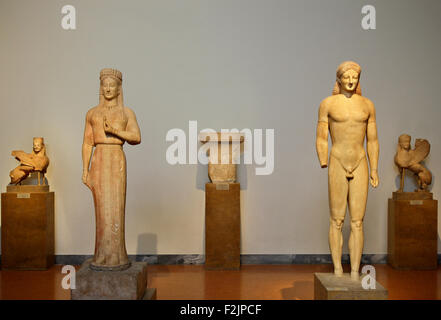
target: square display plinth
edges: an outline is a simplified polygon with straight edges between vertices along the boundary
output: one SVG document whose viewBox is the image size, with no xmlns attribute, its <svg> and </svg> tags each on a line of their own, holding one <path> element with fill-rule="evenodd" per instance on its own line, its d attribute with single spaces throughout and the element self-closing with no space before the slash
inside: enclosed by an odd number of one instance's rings
<svg viewBox="0 0 441 320">
<path fill-rule="evenodd" d="M 205 265 L 207 270 L 236 270 L 240 268 L 240 183 L 206 183 L 206 204 L 205 227 L 205 250 L 206 258 Z"/>
<path fill-rule="evenodd" d="M 25 185 L 21 186 L 7 186 L 7 193 L 2 193 L 1 204 L 1 239 L 2 269 L 34 270 L 45 270 L 51 267 L 54 263 L 54 192 L 49 192 L 49 186 L 40 186 Z"/>
<path fill-rule="evenodd" d="M 388 297 L 388 291 L 380 284 L 376 281 L 375 289 L 364 289 L 362 285 L 362 280 L 365 275 L 361 275 L 359 280 L 353 280 L 349 274 L 343 274 L 343 276 L 337 276 L 333 273 L 314 273 L 314 299 L 317 300 L 386 300 Z"/>
<path fill-rule="evenodd" d="M 156 299 L 156 289 L 147 289 L 147 263 L 143 262 L 132 262 L 131 266 L 127 269 L 122 271 L 95 271 L 89 268 L 92 259 L 87 259 L 82 265 L 80 269 L 76 274 L 76 288 L 71 290 L 71 300 L 142 300 L 140 299 L 150 300 Z"/>
<path fill-rule="evenodd" d="M 437 228 L 438 224 L 437 215 L 437 200 L 433 200 L 432 193 L 424 192 L 393 192 L 393 198 L 388 200 L 388 264 L 397 269 L 425 270 L 437 268 L 437 239 L 438 235 Z"/>
</svg>

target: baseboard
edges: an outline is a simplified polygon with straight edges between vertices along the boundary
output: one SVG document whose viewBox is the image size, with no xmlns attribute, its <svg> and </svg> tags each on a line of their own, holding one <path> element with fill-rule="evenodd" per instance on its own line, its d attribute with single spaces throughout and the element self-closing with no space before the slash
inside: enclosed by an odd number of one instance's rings
<svg viewBox="0 0 441 320">
<path fill-rule="evenodd" d="M 332 259 L 330 254 L 245 254 L 241 256 L 241 264 L 245 265 L 258 264 L 332 264 Z M 139 261 L 146 262 L 150 264 L 165 265 L 200 265 L 205 263 L 205 256 L 196 254 L 177 254 L 175 255 L 129 255 L 129 258 L 134 261 Z M 76 265 L 80 264 L 92 256 L 90 255 L 56 255 L 55 260 L 55 264 L 67 265 L 65 264 Z M 383 264 L 387 263 L 387 254 L 364 254 L 362 257 L 362 264 Z M 342 257 L 342 263 L 349 263 L 350 259 L 348 254 L 344 254 Z M 441 254 L 438 254 L 438 264 L 441 264 Z"/>
<path fill-rule="evenodd" d="M 241 257 L 241 264 L 246 265 L 259 264 L 332 264 L 332 259 L 330 254 L 243 254 Z M 128 255 L 132 261 L 140 261 L 158 265 L 200 265 L 205 263 L 205 256 L 196 254 L 177 254 L 175 255 Z M 92 255 L 55 255 L 55 263 L 61 265 L 80 265 L 87 259 L 92 257 Z M 387 263 L 387 254 L 363 254 L 362 259 L 362 264 L 383 264 Z M 342 257 L 342 263 L 349 263 L 349 255 L 345 253 Z M 441 254 L 438 254 L 438 264 L 441 264 Z M 1 263 L 1 254 L 0 261 Z"/>
</svg>

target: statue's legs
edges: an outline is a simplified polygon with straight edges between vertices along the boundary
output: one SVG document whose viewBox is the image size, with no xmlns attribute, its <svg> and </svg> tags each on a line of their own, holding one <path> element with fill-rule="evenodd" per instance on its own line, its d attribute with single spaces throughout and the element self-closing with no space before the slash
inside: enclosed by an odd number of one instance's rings
<svg viewBox="0 0 441 320">
<path fill-rule="evenodd" d="M 349 211 L 351 219 L 351 231 L 349 241 L 349 249 L 351 264 L 351 277 L 355 279 L 359 279 L 359 270 L 364 242 L 363 227 L 363 220 L 365 213 L 367 199 L 369 180 L 369 174 L 367 161 L 365 157 L 354 172 L 354 178 L 349 180 L 349 194 L 348 198 L 349 204 Z"/>
<path fill-rule="evenodd" d="M 343 239 L 342 232 L 342 228 L 344 221 L 346 212 L 349 186 L 345 171 L 337 158 L 331 156 L 329 161 L 328 180 L 330 215 L 329 244 L 333 262 L 335 275 L 343 275 L 343 270 L 341 262 Z"/>
<path fill-rule="evenodd" d="M 29 166 L 20 165 L 11 171 L 9 175 L 11 179 L 11 184 L 16 184 L 27 178 L 30 173 L 31 171 L 32 173 L 33 168 Z"/>
<path fill-rule="evenodd" d="M 125 244 L 125 212 L 126 190 L 126 161 L 122 146 L 116 145 L 110 145 L 98 144 L 93 155 L 88 180 L 89 181 L 94 199 L 96 218 L 96 235 L 94 259 L 91 263 L 91 268 L 95 270 L 122 270 L 127 268 L 131 265 L 127 255 Z"/>
</svg>

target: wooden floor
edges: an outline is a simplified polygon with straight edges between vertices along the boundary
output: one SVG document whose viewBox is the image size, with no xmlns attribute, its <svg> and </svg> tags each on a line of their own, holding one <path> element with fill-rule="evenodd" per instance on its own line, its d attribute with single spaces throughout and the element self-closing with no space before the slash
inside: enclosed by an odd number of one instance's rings
<svg viewBox="0 0 441 320">
<path fill-rule="evenodd" d="M 286 299 L 313 299 L 313 272 L 332 272 L 332 265 L 243 265 L 240 271 L 205 271 L 203 265 L 152 265 L 148 267 L 149 277 L 149 287 L 157 288 L 157 299 L 255 299 L 259 300 Z M 64 275 L 61 271 L 61 266 L 55 266 L 47 271 L 0 271 L 0 299 L 70 299 L 70 292 L 61 288 L 61 282 Z M 389 290 L 389 299 L 436 299 L 441 300 L 441 266 L 435 271 L 396 271 L 387 265 L 375 265 L 377 281 Z"/>
</svg>

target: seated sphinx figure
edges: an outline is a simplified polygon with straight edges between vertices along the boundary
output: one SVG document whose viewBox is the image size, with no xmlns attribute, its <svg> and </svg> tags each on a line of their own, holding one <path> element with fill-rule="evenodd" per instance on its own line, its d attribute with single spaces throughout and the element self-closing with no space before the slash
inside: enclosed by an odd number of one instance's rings
<svg viewBox="0 0 441 320">
<path fill-rule="evenodd" d="M 394 161 L 400 171 L 401 175 L 400 187 L 399 192 L 403 192 L 404 188 L 404 181 L 405 169 L 407 169 L 414 173 L 417 179 L 419 188 L 414 191 L 421 192 L 427 192 L 429 186 L 432 182 L 432 174 L 425 166 L 420 163 L 430 154 L 430 143 L 425 139 L 415 139 L 415 148 L 411 150 L 411 136 L 405 134 L 401 134 L 398 140 L 398 146 Z"/>
<path fill-rule="evenodd" d="M 43 186 L 45 183 L 44 178 L 47 168 L 49 164 L 49 160 L 46 155 L 46 151 L 44 143 L 44 139 L 40 137 L 33 138 L 33 149 L 32 153 L 25 153 L 24 151 L 18 150 L 12 151 L 11 155 L 17 159 L 21 163 L 17 167 L 10 172 L 11 184 L 18 184 L 28 177 L 30 173 L 37 172 L 38 174 L 38 186 L 41 182 L 40 174 L 43 174 Z"/>
</svg>

